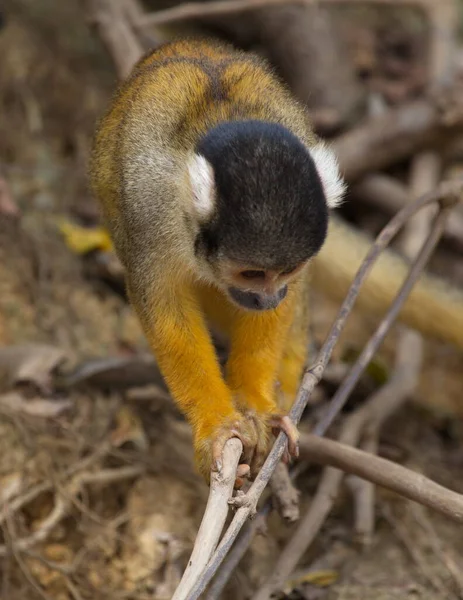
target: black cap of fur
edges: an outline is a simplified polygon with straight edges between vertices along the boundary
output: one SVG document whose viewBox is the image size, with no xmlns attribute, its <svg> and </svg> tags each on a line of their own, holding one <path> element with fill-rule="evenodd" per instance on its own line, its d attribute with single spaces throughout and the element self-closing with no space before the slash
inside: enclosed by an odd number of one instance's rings
<svg viewBox="0 0 463 600">
<path fill-rule="evenodd" d="M 202 229 L 197 241 L 197 248 L 206 252 L 212 260 L 218 252 L 228 258 L 262 268 L 283 268 L 295 266 L 308 259 L 320 250 L 327 233 L 328 211 L 322 185 L 313 160 L 306 148 L 299 139 L 284 127 L 276 124 L 250 120 L 224 123 L 210 130 L 199 142 L 196 151 L 207 159 L 214 171 L 216 190 L 216 207 L 212 218 Z"/>
</svg>

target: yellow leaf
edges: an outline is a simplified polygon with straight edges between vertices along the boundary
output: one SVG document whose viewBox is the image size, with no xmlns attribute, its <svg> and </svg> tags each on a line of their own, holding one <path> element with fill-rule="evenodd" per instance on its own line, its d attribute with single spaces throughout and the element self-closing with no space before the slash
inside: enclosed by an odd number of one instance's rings
<svg viewBox="0 0 463 600">
<path fill-rule="evenodd" d="M 117 448 L 127 442 L 131 442 L 139 448 L 145 450 L 148 446 L 148 441 L 140 419 L 129 406 L 123 405 L 118 411 L 115 417 L 116 427 L 111 434 L 111 441 Z"/>
<path fill-rule="evenodd" d="M 56 220 L 57 226 L 64 238 L 66 245 L 75 253 L 80 255 L 89 253 L 96 250 L 106 251 L 110 252 L 113 248 L 108 232 L 103 228 L 93 228 L 83 227 L 73 223 L 63 218 Z"/>
<path fill-rule="evenodd" d="M 323 570 L 311 571 L 296 578 L 289 580 L 284 593 L 289 593 L 300 584 L 309 583 L 318 587 L 327 587 L 333 585 L 337 580 L 339 575 L 337 571 L 326 569 L 328 570 Z"/>
</svg>

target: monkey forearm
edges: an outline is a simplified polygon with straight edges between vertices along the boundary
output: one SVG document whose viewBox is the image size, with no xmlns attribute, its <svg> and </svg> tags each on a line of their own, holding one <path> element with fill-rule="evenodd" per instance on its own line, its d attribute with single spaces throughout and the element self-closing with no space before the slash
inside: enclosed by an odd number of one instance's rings
<svg viewBox="0 0 463 600">
<path fill-rule="evenodd" d="M 415 286 L 403 308 L 399 317 L 404 323 L 426 335 L 451 343 L 463 350 L 463 292 L 453 288 L 436 278 L 424 275 Z M 342 301 L 371 245 L 370 240 L 338 219 L 332 218 L 328 237 L 323 248 L 312 264 L 312 278 L 314 287 L 336 300 Z M 407 263 L 391 251 L 386 251 L 380 258 L 362 287 L 357 303 L 359 308 L 373 314 L 380 314 L 385 312 L 395 297 L 408 271 Z"/>
<path fill-rule="evenodd" d="M 210 436 L 223 420 L 233 417 L 236 412 L 233 405 L 231 393 L 223 379 L 213 346 L 193 293 L 184 288 L 176 294 L 175 310 L 167 292 L 163 299 L 161 290 L 149 310 L 138 311 L 145 333 L 154 352 L 160 368 L 174 399 L 185 414 L 199 436 L 204 437 Z M 137 297 L 131 292 L 131 302 L 138 308 Z"/>
<path fill-rule="evenodd" d="M 283 348 L 294 311 L 296 296 L 295 291 L 290 291 L 286 300 L 277 310 L 261 313 L 243 313 L 238 316 L 234 325 L 229 358 L 227 365 L 227 380 L 239 403 L 254 409 L 260 413 L 276 413 L 277 407 L 275 392 L 275 384 L 283 353 Z"/>
</svg>

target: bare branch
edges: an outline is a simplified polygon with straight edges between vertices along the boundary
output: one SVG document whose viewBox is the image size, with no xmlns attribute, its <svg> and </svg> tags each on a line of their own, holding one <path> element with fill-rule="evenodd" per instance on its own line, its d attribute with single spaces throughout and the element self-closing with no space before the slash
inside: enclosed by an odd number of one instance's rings
<svg viewBox="0 0 463 600">
<path fill-rule="evenodd" d="M 123 79 L 128 75 L 135 64 L 143 54 L 143 49 L 137 37 L 129 25 L 128 15 L 124 10 L 124 6 L 116 1 L 110 0 L 88 0 L 89 11 L 92 22 L 96 24 L 99 34 L 109 51 L 114 61 L 118 75 Z"/>
<path fill-rule="evenodd" d="M 197 19 L 243 13 L 267 7 L 279 5 L 314 3 L 314 0 L 221 0 L 217 2 L 204 3 L 200 2 L 190 2 L 181 4 L 177 6 L 149 14 L 140 19 L 138 26 L 142 28 L 170 24 L 180 21 Z"/>
<path fill-rule="evenodd" d="M 463 523 L 463 495 L 456 493 L 441 486 L 423 475 L 410 470 L 393 462 L 341 443 L 311 434 L 301 434 L 301 455 L 320 464 L 329 465 L 348 473 L 354 474 L 375 484 L 393 491 L 409 499 L 428 507 L 458 523 Z"/>
<path fill-rule="evenodd" d="M 208 501 L 201 524 L 196 538 L 194 547 L 181 581 L 174 595 L 172 600 L 181 600 L 189 598 L 190 589 L 206 566 L 216 547 L 228 514 L 230 500 L 232 496 L 238 462 L 243 450 L 242 443 L 236 437 L 226 443 L 223 454 L 223 467 L 221 473 L 213 472 L 211 476 L 211 484 Z"/>
<path fill-rule="evenodd" d="M 280 462 L 277 466 L 273 475 L 270 481 L 270 488 L 272 492 L 272 499 L 274 506 L 285 522 L 292 523 L 298 520 L 300 515 L 299 506 L 299 493 L 292 482 L 286 465 Z"/>
<path fill-rule="evenodd" d="M 257 531 L 264 526 L 268 515 L 271 509 L 271 502 L 269 499 L 260 510 L 255 519 L 246 523 L 233 546 L 222 563 L 221 568 L 217 575 L 211 584 L 207 593 L 206 600 L 219 600 L 224 589 L 230 577 L 248 549 Z"/>
<path fill-rule="evenodd" d="M 463 107 L 461 103 L 461 87 L 457 82 L 453 87 L 446 91 L 445 100 L 449 102 L 449 108 L 439 106 L 439 99 L 421 99 L 406 103 L 382 116 L 371 118 L 334 140 L 332 146 L 338 157 L 342 173 L 349 182 L 355 182 L 370 172 L 380 170 L 412 155 L 418 150 L 440 146 L 461 133 L 463 128 Z"/>
</svg>

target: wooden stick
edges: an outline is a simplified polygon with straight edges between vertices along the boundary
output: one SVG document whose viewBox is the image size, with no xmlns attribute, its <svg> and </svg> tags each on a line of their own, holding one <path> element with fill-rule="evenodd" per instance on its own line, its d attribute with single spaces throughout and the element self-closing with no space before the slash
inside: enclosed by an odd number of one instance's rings
<svg viewBox="0 0 463 600">
<path fill-rule="evenodd" d="M 351 473 L 397 493 L 411 500 L 428 507 L 458 523 L 463 523 L 463 495 L 456 493 L 441 486 L 423 475 L 410 470 L 393 462 L 341 443 L 311 434 L 301 434 L 301 455 L 310 460 L 339 469 L 347 473 Z"/>
<path fill-rule="evenodd" d="M 180 583 L 176 590 L 172 600 L 188 600 L 191 588 L 206 566 L 216 547 L 228 514 L 230 500 L 232 496 L 238 462 L 243 450 L 241 441 L 236 438 L 233 438 L 226 443 L 223 453 L 223 465 L 221 473 L 213 472 L 211 476 L 211 484 L 208 501 L 188 564 Z"/>
</svg>

